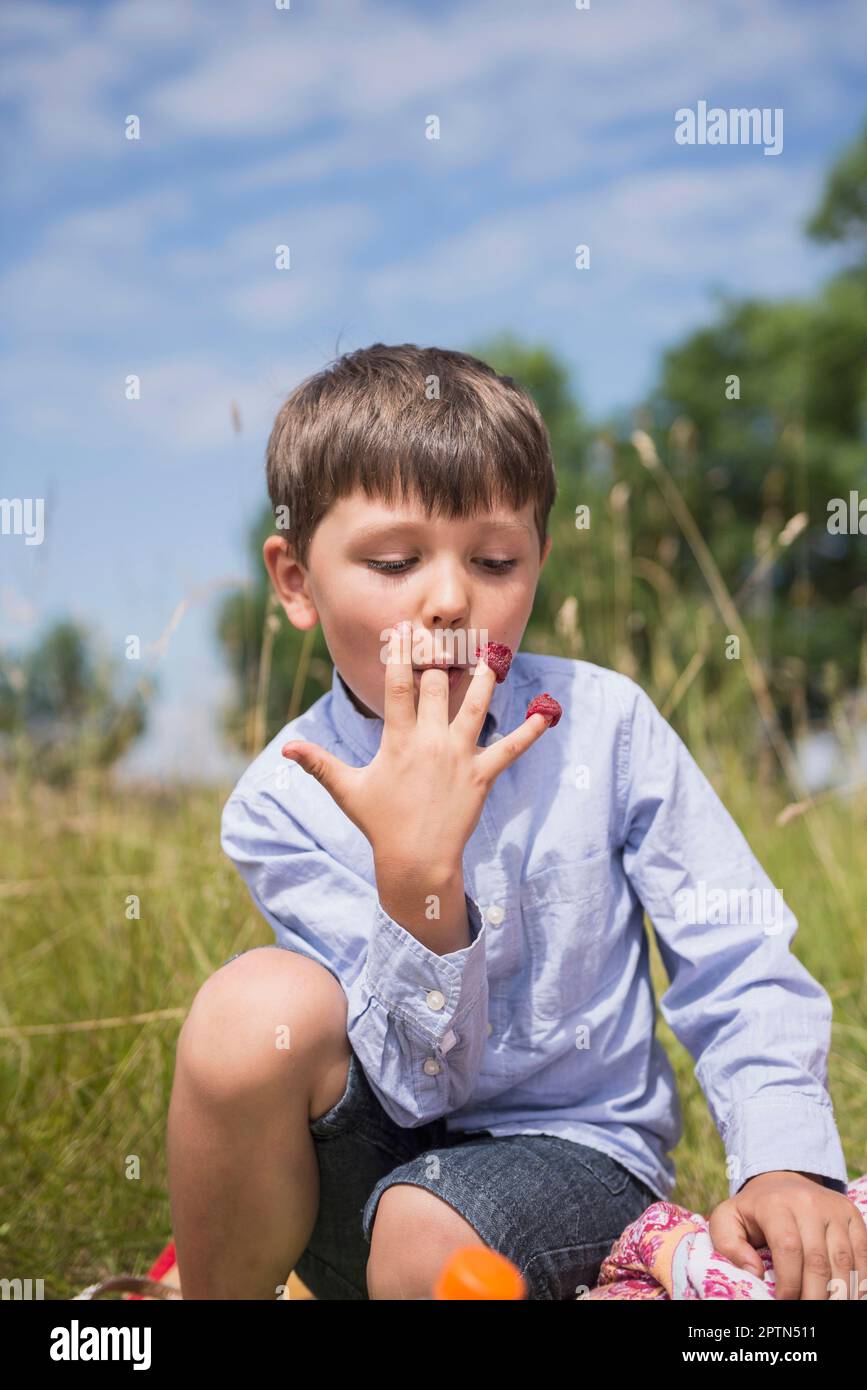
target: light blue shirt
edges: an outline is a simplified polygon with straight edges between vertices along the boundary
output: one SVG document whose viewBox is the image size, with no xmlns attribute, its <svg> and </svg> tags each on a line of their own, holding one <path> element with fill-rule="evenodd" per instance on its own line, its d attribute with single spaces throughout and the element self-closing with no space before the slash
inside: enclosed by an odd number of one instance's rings
<svg viewBox="0 0 867 1390">
<path fill-rule="evenodd" d="M 446 1117 L 447 1131 L 558 1135 L 603 1150 L 667 1199 L 676 1179 L 670 1156 L 683 1131 L 674 1073 L 654 1030 L 655 1009 L 643 908 L 651 919 L 670 983 L 660 1001 L 661 1014 L 695 1061 L 695 1072 L 725 1147 L 731 1196 L 758 1172 L 787 1168 L 824 1175 L 827 1185 L 846 1193 L 848 1176 L 826 1083 L 832 1011 L 828 994 L 788 949 L 798 923 L 686 747 L 638 684 L 621 674 L 584 661 L 518 652 L 505 682 L 495 687 L 479 742 L 486 745 L 521 724 L 531 696 L 546 690 L 562 704 L 564 716 L 496 780 L 462 858 L 471 944 L 439 956 L 388 915 L 379 903 L 370 844 L 317 780 L 280 755 L 287 738 L 310 739 L 356 768 L 368 764 L 378 750 L 384 721 L 361 715 L 335 669 L 332 690 L 281 730 L 244 773 L 223 810 L 222 841 L 279 943 L 319 961 L 338 978 L 347 996 L 347 1037 L 386 1113 L 403 1128 Z"/>
</svg>

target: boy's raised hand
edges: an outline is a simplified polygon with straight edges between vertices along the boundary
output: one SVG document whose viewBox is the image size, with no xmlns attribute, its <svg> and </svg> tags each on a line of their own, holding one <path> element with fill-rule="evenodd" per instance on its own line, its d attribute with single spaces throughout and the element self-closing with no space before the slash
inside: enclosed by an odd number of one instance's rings
<svg viewBox="0 0 867 1390">
<path fill-rule="evenodd" d="M 497 777 L 543 734 L 551 721 L 542 714 L 532 714 L 523 724 L 486 749 L 476 744 L 485 719 L 497 676 L 484 660 L 478 661 L 461 706 L 453 721 L 449 724 L 449 682 L 446 670 L 425 670 L 421 677 L 417 711 L 408 637 L 394 628 L 391 633 L 385 680 L 384 727 L 379 750 L 367 767 L 352 768 L 318 745 L 301 741 L 288 742 L 281 751 L 318 780 L 371 844 L 377 870 L 403 874 L 424 870 L 426 877 L 447 876 L 461 870 L 464 848 L 479 820 L 485 799 Z"/>
</svg>

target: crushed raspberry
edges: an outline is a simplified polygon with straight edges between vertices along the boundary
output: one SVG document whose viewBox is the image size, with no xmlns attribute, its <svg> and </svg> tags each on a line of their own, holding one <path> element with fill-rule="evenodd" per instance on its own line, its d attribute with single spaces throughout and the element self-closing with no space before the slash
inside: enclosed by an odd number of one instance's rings
<svg viewBox="0 0 867 1390">
<path fill-rule="evenodd" d="M 526 718 L 536 713 L 542 714 L 549 722 L 549 727 L 554 727 L 558 722 L 562 714 L 562 707 L 548 692 L 534 696 L 527 707 Z"/>
<path fill-rule="evenodd" d="M 482 658 L 489 667 L 494 671 L 497 683 L 501 683 L 506 679 L 514 653 L 507 645 L 490 641 L 484 648 L 476 647 L 475 658 Z"/>
</svg>

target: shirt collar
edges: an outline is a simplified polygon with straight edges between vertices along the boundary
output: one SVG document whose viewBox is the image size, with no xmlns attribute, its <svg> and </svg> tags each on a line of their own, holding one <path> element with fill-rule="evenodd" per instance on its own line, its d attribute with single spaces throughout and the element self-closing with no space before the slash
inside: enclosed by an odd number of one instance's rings
<svg viewBox="0 0 867 1390">
<path fill-rule="evenodd" d="M 335 665 L 333 672 L 331 694 L 331 711 L 334 723 L 341 737 L 361 756 L 372 758 L 379 749 L 384 723 L 384 719 L 365 716 L 353 704 L 342 676 Z M 505 682 L 495 684 L 488 707 L 488 712 L 479 739 L 481 745 L 486 746 L 492 742 L 494 735 L 502 736 L 511 729 L 510 714 L 512 684 L 508 678 Z"/>
</svg>

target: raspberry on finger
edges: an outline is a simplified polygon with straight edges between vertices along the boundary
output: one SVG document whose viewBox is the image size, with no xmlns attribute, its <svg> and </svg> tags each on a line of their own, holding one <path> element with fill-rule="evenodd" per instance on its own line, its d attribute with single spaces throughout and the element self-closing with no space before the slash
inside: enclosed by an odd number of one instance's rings
<svg viewBox="0 0 867 1390">
<path fill-rule="evenodd" d="M 529 718 L 532 714 L 541 713 L 548 721 L 548 726 L 553 727 L 558 723 L 562 714 L 562 706 L 549 693 L 545 692 L 533 697 L 527 708 L 525 717 Z"/>
<path fill-rule="evenodd" d="M 513 657 L 512 649 L 503 643 L 489 642 L 482 648 L 477 646 L 475 653 L 476 658 L 481 658 L 495 673 L 496 683 L 501 683 L 506 679 Z"/>
</svg>

